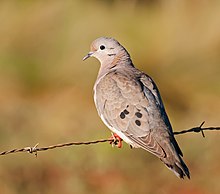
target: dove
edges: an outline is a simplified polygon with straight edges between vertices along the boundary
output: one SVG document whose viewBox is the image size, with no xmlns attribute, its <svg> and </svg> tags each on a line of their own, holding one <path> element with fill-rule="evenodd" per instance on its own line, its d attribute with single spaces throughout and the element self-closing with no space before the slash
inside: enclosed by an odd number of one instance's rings
<svg viewBox="0 0 220 194">
<path fill-rule="evenodd" d="M 121 147 L 121 142 L 122 140 L 128 144 L 133 148 L 141 148 L 151 153 L 157 157 L 171 170 L 180 178 L 184 178 L 186 175 L 190 180 L 190 173 L 182 158 L 183 156 L 182 152 L 174 136 L 171 124 L 169 120 L 157 86 L 151 77 L 136 68 L 135 67 L 128 52 L 118 41 L 113 38 L 105 37 L 100 37 L 92 42 L 89 53 L 82 59 L 85 60 L 92 56 L 98 59 L 101 64 L 94 87 L 94 100 L 99 115 L 104 123 L 113 133 L 113 138 L 116 138 L 119 142 L 117 147 Z"/>
</svg>

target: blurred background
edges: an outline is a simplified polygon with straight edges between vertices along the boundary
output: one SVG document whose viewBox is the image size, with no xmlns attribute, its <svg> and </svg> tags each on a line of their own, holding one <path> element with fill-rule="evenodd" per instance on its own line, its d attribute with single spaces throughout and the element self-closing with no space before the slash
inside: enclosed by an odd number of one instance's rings
<svg viewBox="0 0 220 194">
<path fill-rule="evenodd" d="M 130 53 L 134 63 L 137 67 L 153 77 L 160 90 L 169 116 L 175 131 L 186 129 L 199 125 L 202 121 L 206 121 L 206 126 L 220 126 L 220 1 L 191 0 L 179 1 L 151 0 L 76 0 L 54 1 L 0 0 L 0 151 L 29 146 L 33 146 L 37 143 L 43 146 L 72 141 L 83 141 L 100 139 L 110 137 L 110 132 L 101 121 L 96 111 L 93 101 L 93 87 L 99 67 L 99 61 L 92 59 L 82 62 L 83 56 L 87 54 L 92 41 L 101 36 L 108 36 L 116 38 Z M 206 138 L 202 138 L 201 134 L 188 134 L 176 136 L 184 155 L 184 159 L 191 171 L 191 180 L 180 180 L 155 157 L 140 149 L 131 149 L 126 145 L 121 149 L 113 148 L 107 143 L 90 146 L 76 146 L 48 151 L 39 153 L 37 158 L 29 154 L 13 154 L 0 157 L 0 194 L 49 194 L 56 193 L 71 194 L 75 193 L 80 194 L 90 193 L 99 194 L 133 194 L 156 193 L 165 194 L 169 193 L 190 194 L 216 194 L 220 192 L 220 132 L 205 132 Z"/>
</svg>

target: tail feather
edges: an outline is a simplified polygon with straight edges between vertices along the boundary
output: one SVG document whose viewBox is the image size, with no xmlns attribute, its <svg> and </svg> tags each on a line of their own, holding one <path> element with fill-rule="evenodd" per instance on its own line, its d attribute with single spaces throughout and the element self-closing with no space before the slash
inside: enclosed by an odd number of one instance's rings
<svg viewBox="0 0 220 194">
<path fill-rule="evenodd" d="M 181 160 L 177 161 L 176 161 L 172 164 L 166 162 L 168 161 L 164 161 L 162 160 L 168 168 L 176 174 L 176 176 L 178 176 L 180 178 L 184 179 L 185 176 L 189 177 L 187 178 L 190 179 L 190 173 L 188 168 L 182 159 L 183 158 L 179 158 Z"/>
<path fill-rule="evenodd" d="M 170 136 L 170 144 L 165 144 L 167 145 L 162 147 L 166 148 L 165 153 L 166 151 L 166 156 L 165 158 L 161 158 L 162 162 L 172 171 L 180 178 L 184 179 L 185 176 L 189 178 L 187 179 L 190 179 L 190 173 L 188 168 L 184 162 L 182 158 L 183 154 L 177 142 L 174 137 L 175 136 Z"/>
</svg>

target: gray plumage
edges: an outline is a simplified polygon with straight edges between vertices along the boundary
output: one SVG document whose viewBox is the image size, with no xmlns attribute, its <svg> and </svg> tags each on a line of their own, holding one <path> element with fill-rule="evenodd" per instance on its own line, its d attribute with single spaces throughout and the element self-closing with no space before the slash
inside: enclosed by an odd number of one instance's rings
<svg viewBox="0 0 220 194">
<path fill-rule="evenodd" d="M 179 177 L 183 179 L 185 175 L 190 179 L 190 174 L 188 169 L 182 158 L 183 155 L 174 137 L 172 129 L 158 90 L 153 80 L 147 75 L 134 67 L 129 54 L 123 46 L 119 42 L 112 38 L 101 37 L 95 40 L 91 45 L 91 51 L 88 55 L 84 57 L 84 60 L 91 56 L 96 58 L 100 61 L 101 65 L 96 82 L 94 86 L 94 99 L 99 115 L 105 124 L 115 133 L 127 143 L 136 148 L 142 148 L 158 157 L 161 161 Z"/>
</svg>

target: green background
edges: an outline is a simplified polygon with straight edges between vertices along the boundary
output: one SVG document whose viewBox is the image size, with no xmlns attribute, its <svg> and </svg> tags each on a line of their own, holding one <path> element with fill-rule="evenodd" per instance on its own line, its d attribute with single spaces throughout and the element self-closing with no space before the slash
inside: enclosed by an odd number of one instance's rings
<svg viewBox="0 0 220 194">
<path fill-rule="evenodd" d="M 110 132 L 98 116 L 93 101 L 93 87 L 99 67 L 99 61 L 92 59 L 82 62 L 83 56 L 87 54 L 92 41 L 101 36 L 108 36 L 116 38 L 129 51 L 136 67 L 151 75 L 159 87 L 169 116 L 175 131 L 186 129 L 199 125 L 202 121 L 206 120 L 206 126 L 219 126 L 220 100 L 220 1 L 216 0 L 209 1 L 201 0 L 169 1 L 150 0 L 146 1 L 130 0 L 102 0 L 40 0 L 36 1 L 26 0 L 0 0 L 0 151 L 36 145 L 43 146 L 65 142 L 94 140 L 110 137 Z M 176 136 L 184 155 L 184 159 L 191 171 L 191 180 L 180 180 L 170 171 L 154 156 L 140 149 L 131 149 L 125 143 L 122 149 L 113 148 L 107 143 L 90 146 L 83 146 L 52 150 L 38 153 L 37 159 L 32 155 L 24 153 L 18 153 L 0 157 L 0 194 L 51 194 L 55 193 L 70 194 L 82 194 L 86 193 L 103 194 L 131 194 L 135 193 L 164 194 L 176 193 L 181 194 L 216 194 L 220 192 L 220 132 L 216 132 L 206 132 L 206 139 L 201 138 L 201 134 L 188 134 Z"/>
</svg>

